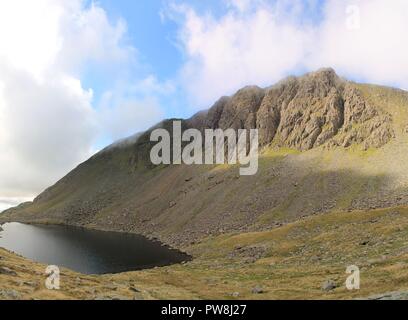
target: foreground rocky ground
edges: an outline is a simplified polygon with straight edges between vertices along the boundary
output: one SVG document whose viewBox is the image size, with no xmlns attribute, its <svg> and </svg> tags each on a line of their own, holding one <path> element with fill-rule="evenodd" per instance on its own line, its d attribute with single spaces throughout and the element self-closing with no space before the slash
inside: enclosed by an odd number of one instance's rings
<svg viewBox="0 0 408 320">
<path fill-rule="evenodd" d="M 241 233 L 210 237 L 192 246 L 183 248 L 196 258 L 191 262 L 162 268 L 113 275 L 89 276 L 62 269 L 60 290 L 49 291 L 45 287 L 45 266 L 27 260 L 0 248 L 0 299 L 362 299 L 406 299 L 408 290 L 408 206 L 366 211 L 336 212 L 310 217 L 263 232 Z M 361 272 L 361 290 L 348 291 L 345 286 L 348 265 L 357 265 Z"/>
</svg>

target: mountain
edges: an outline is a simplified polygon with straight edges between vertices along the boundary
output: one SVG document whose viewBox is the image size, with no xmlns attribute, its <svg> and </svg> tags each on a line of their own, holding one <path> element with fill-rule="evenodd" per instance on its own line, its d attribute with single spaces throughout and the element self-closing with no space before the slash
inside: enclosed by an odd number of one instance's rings
<svg viewBox="0 0 408 320">
<path fill-rule="evenodd" d="M 31 203 L 26 203 L 2 213 L 2 220 L 27 222 L 58 223 L 102 229 L 134 232 L 158 238 L 167 243 L 180 247 L 199 242 L 211 235 L 267 230 L 319 213 L 360 210 L 391 207 L 408 203 L 408 101 L 408 93 L 402 90 L 372 85 L 355 83 L 341 78 L 331 69 L 323 69 L 298 77 L 290 77 L 268 88 L 245 87 L 230 97 L 222 97 L 211 108 L 181 122 L 183 129 L 229 128 L 242 129 L 258 128 L 261 151 L 258 174 L 251 176 L 239 176 L 238 165 L 170 165 L 153 166 L 148 157 L 153 144 L 149 139 L 151 130 L 113 144 L 92 157 L 42 193 Z M 156 125 L 171 130 L 172 119 Z"/>
</svg>

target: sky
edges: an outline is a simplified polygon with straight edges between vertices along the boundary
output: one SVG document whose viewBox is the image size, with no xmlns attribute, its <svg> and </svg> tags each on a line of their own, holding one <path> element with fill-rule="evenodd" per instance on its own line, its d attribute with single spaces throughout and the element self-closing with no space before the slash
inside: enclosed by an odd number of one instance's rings
<svg viewBox="0 0 408 320">
<path fill-rule="evenodd" d="M 116 140 L 146 129 L 164 118 L 177 117 L 189 117 L 199 110 L 209 108 L 219 97 L 232 94 L 245 85 L 268 86 L 289 75 L 298 75 L 324 67 L 333 67 L 338 74 L 352 80 L 408 88 L 408 43 L 405 38 L 408 28 L 408 0 L 256 0 L 153 0 L 145 1 L 123 0 L 0 0 L 0 210 L 31 199 L 100 149 Z"/>
</svg>

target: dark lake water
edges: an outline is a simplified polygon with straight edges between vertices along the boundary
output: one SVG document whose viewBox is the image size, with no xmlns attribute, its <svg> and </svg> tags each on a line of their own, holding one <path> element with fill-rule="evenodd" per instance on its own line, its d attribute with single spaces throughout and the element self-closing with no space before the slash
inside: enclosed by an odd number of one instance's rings
<svg viewBox="0 0 408 320">
<path fill-rule="evenodd" d="M 17 223 L 6 223 L 2 227 L 4 231 L 0 231 L 0 246 L 37 262 L 64 267 L 86 274 L 100 274 L 124 272 L 174 264 L 189 260 L 189 256 L 179 251 L 163 246 L 158 242 L 150 240 L 140 235 L 111 232 L 106 232 L 66 226 L 34 225 L 29 225 Z"/>
</svg>

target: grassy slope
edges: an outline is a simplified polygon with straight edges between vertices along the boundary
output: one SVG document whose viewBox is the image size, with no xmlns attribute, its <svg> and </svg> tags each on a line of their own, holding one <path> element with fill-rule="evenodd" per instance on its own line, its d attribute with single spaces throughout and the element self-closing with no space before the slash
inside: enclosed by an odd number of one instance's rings
<svg viewBox="0 0 408 320">
<path fill-rule="evenodd" d="M 202 243 L 184 249 L 195 255 L 196 259 L 187 264 L 116 275 L 96 276 L 82 276 L 64 269 L 61 279 L 62 290 L 57 292 L 45 290 L 43 283 L 45 277 L 43 273 L 44 267 L 0 250 L 0 267 L 6 266 L 18 272 L 19 277 L 0 275 L 1 289 L 15 290 L 21 294 L 21 298 L 68 299 L 120 298 L 167 299 L 339 299 L 360 298 L 389 291 L 408 289 L 408 207 L 401 208 L 350 212 L 336 212 L 306 218 L 269 231 L 237 234 L 229 234 L 205 239 Z M 348 265 L 358 265 L 361 269 L 361 290 L 352 292 L 345 289 L 344 283 L 347 277 L 345 270 Z M 321 291 L 322 282 L 331 278 L 338 284 L 338 288 L 330 292 Z M 261 294 L 253 294 L 251 289 L 259 285 L 265 291 Z M 252 259 L 253 249 L 262 252 L 258 260 Z M 136 293 L 129 289 L 136 287 L 140 292 Z M 236 292 L 240 293 L 238 297 L 231 296 Z"/>
<path fill-rule="evenodd" d="M 267 229 L 276 224 L 294 221 L 303 216 L 324 212 L 375 207 L 387 207 L 407 203 L 408 164 L 405 160 L 408 151 L 407 144 L 397 140 L 379 150 L 341 149 L 327 150 L 317 149 L 302 153 L 291 150 L 268 150 L 261 156 L 259 173 L 252 177 L 239 177 L 237 167 L 173 167 L 129 173 L 120 170 L 108 169 L 109 165 L 102 163 L 100 169 L 93 168 L 82 177 L 75 177 L 75 181 L 88 181 L 88 183 L 64 183 L 57 186 L 50 198 L 38 202 L 10 218 L 16 220 L 82 224 L 91 227 L 138 232 L 158 237 L 177 246 L 189 244 L 192 240 L 198 241 L 210 234 Z"/>
</svg>

